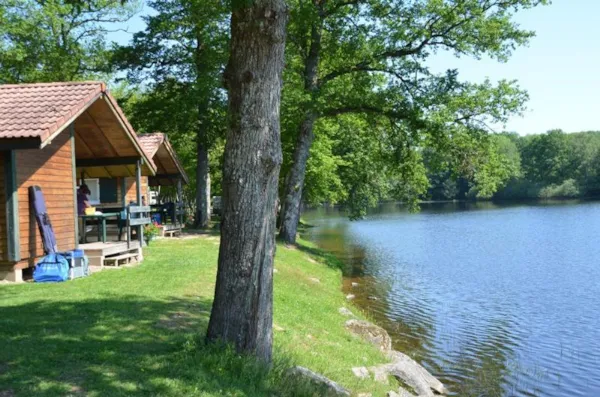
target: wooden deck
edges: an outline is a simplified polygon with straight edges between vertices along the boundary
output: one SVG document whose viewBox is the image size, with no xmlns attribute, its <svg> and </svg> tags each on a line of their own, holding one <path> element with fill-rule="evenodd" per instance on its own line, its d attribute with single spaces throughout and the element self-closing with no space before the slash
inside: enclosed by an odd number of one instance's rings
<svg viewBox="0 0 600 397">
<path fill-rule="evenodd" d="M 93 267 L 105 267 L 105 258 L 132 253 L 137 253 L 140 262 L 142 258 L 142 250 L 139 241 L 133 240 L 128 248 L 128 246 L 126 241 L 107 241 L 106 243 L 96 242 L 81 244 L 79 246 L 89 258 L 89 265 Z"/>
</svg>

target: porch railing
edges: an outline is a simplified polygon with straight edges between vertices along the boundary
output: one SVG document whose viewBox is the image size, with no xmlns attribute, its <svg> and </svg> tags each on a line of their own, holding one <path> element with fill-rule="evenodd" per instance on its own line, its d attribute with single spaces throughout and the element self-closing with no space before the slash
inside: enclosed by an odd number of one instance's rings
<svg viewBox="0 0 600 397">
<path fill-rule="evenodd" d="M 141 246 L 143 246 L 143 226 L 151 223 L 150 213 L 151 209 L 149 206 L 139 206 L 129 205 L 127 208 L 126 226 L 127 234 L 127 243 L 129 249 L 131 242 L 131 227 L 138 227 L 137 235 Z"/>
</svg>

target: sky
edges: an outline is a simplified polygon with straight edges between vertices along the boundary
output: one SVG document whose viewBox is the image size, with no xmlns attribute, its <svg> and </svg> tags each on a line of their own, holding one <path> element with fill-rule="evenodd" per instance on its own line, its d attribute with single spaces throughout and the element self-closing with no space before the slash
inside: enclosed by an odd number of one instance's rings
<svg viewBox="0 0 600 397">
<path fill-rule="evenodd" d="M 493 81 L 504 79 L 517 80 L 521 88 L 528 91 L 530 99 L 523 117 L 513 116 L 505 126 L 494 126 L 496 130 L 514 131 L 522 135 L 545 132 L 551 129 L 559 128 L 569 132 L 600 130 L 600 0 L 553 0 L 551 5 L 521 12 L 515 18 L 522 28 L 535 31 L 536 35 L 526 47 L 518 48 L 506 64 L 490 59 L 457 58 L 449 53 L 438 53 L 429 61 L 433 71 L 442 72 L 448 69 L 458 69 L 460 78 L 467 81 L 481 82 L 488 78 Z M 125 25 L 129 33 L 119 32 L 111 34 L 109 39 L 125 44 L 129 41 L 133 33 L 145 27 L 140 15 L 152 13 L 146 5 L 140 13 Z"/>
</svg>

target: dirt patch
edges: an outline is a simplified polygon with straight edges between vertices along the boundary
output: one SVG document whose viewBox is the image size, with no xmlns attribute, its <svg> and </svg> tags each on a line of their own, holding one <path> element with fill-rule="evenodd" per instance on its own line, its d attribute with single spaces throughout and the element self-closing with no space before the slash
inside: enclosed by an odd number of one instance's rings
<svg viewBox="0 0 600 397">
<path fill-rule="evenodd" d="M 69 392 L 69 396 L 86 396 L 87 394 L 87 392 L 81 387 L 77 385 L 72 385 Z"/>
<path fill-rule="evenodd" d="M 185 330 L 190 329 L 196 325 L 198 320 L 196 316 L 186 312 L 173 312 L 166 315 L 161 318 L 156 324 L 157 327 L 172 330 Z"/>
</svg>

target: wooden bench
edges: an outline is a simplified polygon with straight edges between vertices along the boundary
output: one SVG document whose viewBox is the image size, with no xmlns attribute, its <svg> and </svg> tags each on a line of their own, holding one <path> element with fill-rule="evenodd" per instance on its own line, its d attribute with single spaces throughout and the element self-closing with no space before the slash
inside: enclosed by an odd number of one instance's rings
<svg viewBox="0 0 600 397">
<path fill-rule="evenodd" d="M 182 231 L 181 228 L 175 228 L 173 229 L 165 230 L 164 232 L 164 236 L 167 237 L 173 237 L 176 235 L 180 236 Z"/>
<path fill-rule="evenodd" d="M 139 254 L 136 252 L 129 252 L 131 253 L 126 253 L 115 256 L 109 257 L 104 257 L 104 266 L 112 266 L 117 267 L 123 265 L 131 264 L 133 259 L 133 263 L 137 263 L 139 260 Z"/>
</svg>

